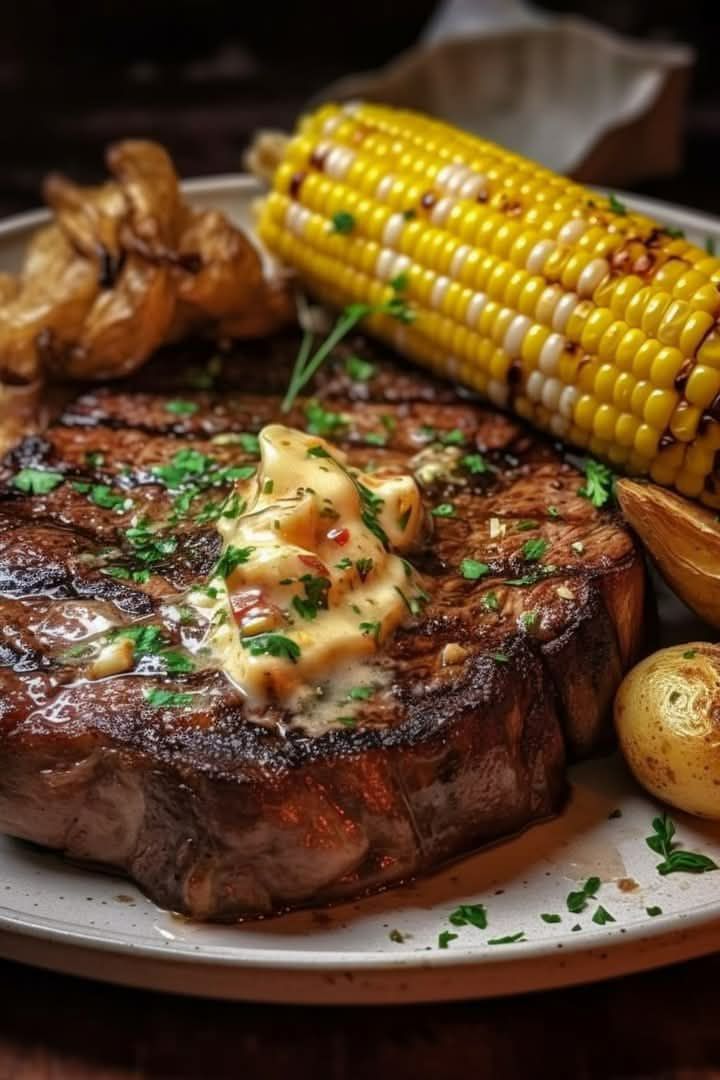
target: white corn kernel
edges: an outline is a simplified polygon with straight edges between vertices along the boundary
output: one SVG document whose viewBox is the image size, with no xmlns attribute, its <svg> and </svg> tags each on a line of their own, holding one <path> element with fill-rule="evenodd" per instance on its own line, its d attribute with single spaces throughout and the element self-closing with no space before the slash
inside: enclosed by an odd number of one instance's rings
<svg viewBox="0 0 720 1080">
<path fill-rule="evenodd" d="M 579 299 L 575 293 L 566 293 L 559 299 L 554 311 L 552 321 L 552 328 L 559 333 L 563 333 L 571 314 L 579 302 Z"/>
<path fill-rule="evenodd" d="M 527 397 L 532 401 L 540 401 L 545 381 L 544 375 L 539 370 L 533 370 L 528 377 L 525 389 Z"/>
<path fill-rule="evenodd" d="M 475 329 L 476 323 L 488 301 L 487 295 L 481 292 L 477 292 L 473 294 L 467 308 L 465 318 L 466 323 L 470 328 Z"/>
<path fill-rule="evenodd" d="M 572 419 L 574 407 L 580 395 L 579 390 L 572 386 L 567 386 L 561 393 L 558 403 L 558 409 L 561 415 L 569 419 Z"/>
<path fill-rule="evenodd" d="M 565 339 L 559 334 L 555 333 L 551 333 L 546 340 L 541 350 L 538 361 L 538 366 L 541 371 L 548 375 L 554 374 L 556 370 L 565 346 Z"/>
<path fill-rule="evenodd" d="M 591 297 L 597 287 L 606 277 L 610 269 L 609 264 L 605 258 L 595 258 L 589 262 L 580 275 L 577 285 L 577 292 L 580 297 Z"/>
<path fill-rule="evenodd" d="M 547 238 L 539 241 L 534 245 L 529 254 L 526 263 L 526 267 L 529 272 L 535 274 L 541 274 L 546 261 L 556 248 L 556 244 Z"/>
<path fill-rule="evenodd" d="M 532 325 L 532 321 L 525 315 L 519 314 L 513 320 L 507 330 L 502 347 L 512 359 L 520 356 L 524 338 Z"/>
<path fill-rule="evenodd" d="M 557 238 L 559 242 L 567 245 L 572 245 L 576 243 L 585 232 L 588 226 L 586 222 L 579 218 L 574 218 L 564 224 L 557 234 Z"/>
</svg>

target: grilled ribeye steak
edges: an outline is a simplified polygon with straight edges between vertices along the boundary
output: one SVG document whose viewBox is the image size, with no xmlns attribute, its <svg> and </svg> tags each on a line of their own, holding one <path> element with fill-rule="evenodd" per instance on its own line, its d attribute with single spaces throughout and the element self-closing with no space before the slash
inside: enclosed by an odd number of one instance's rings
<svg viewBox="0 0 720 1080">
<path fill-rule="evenodd" d="M 556 451 L 518 424 L 383 356 L 365 367 L 340 359 L 319 378 L 316 403 L 296 407 L 283 422 L 329 435 L 357 466 L 392 464 L 416 473 L 435 516 L 433 540 L 413 559 L 430 596 L 371 660 L 379 691 L 348 706 L 350 722 L 308 725 L 279 705 L 269 706 L 261 724 L 248 716 L 240 693 L 219 669 L 187 662 L 200 631 L 183 598 L 193 581 L 206 580 L 221 551 L 216 509 L 243 469 L 257 461 L 251 433 L 277 418 L 289 352 L 282 342 L 269 342 L 232 362 L 229 379 L 181 353 L 159 358 L 137 385 L 91 391 L 75 400 L 43 437 L 28 438 L 7 457 L 0 478 L 0 830 L 117 869 L 134 879 L 159 905 L 202 919 L 231 919 L 351 896 L 408 878 L 558 811 L 564 797 L 566 761 L 590 753 L 605 738 L 608 708 L 621 676 L 639 652 L 645 575 L 637 547 L 612 512 L 598 511 L 578 493 L 580 476 Z M 133 670 L 103 677 L 103 648 L 121 626 L 136 632 Z M 148 648 L 137 648 L 143 626 L 151 630 Z"/>
</svg>

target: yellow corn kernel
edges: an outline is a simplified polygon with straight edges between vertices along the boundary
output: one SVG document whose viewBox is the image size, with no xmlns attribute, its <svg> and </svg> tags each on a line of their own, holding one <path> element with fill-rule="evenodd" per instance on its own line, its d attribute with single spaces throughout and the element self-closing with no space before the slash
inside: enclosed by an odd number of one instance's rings
<svg viewBox="0 0 720 1080">
<path fill-rule="evenodd" d="M 597 409 L 593 423 L 593 430 L 596 435 L 609 443 L 613 438 L 616 426 L 619 416 L 616 409 L 610 404 L 602 403 Z"/>
<path fill-rule="evenodd" d="M 595 398 L 592 394 L 586 393 L 581 396 L 576 403 L 574 410 L 573 418 L 576 425 L 581 429 L 588 432 L 592 430 L 593 426 L 594 416 L 597 406 L 597 402 Z"/>
<path fill-rule="evenodd" d="M 685 467 L 689 472 L 698 474 L 703 477 L 709 474 L 713 471 L 713 464 L 715 453 L 712 449 L 696 444 L 686 448 L 685 463 Z"/>
<path fill-rule="evenodd" d="M 699 347 L 696 355 L 698 363 L 707 366 L 720 370 L 720 334 L 716 329 L 706 336 Z"/>
<path fill-rule="evenodd" d="M 670 419 L 669 428 L 672 435 L 686 444 L 694 439 L 697 432 L 699 422 L 702 414 L 700 409 L 685 402 L 680 402 Z"/>
<path fill-rule="evenodd" d="M 635 435 L 634 446 L 636 451 L 648 460 L 653 459 L 657 454 L 659 439 L 659 434 L 656 430 L 645 423 L 641 423 L 637 430 Z"/>
<path fill-rule="evenodd" d="M 634 445 L 635 436 L 640 425 L 640 421 L 629 413 L 624 412 L 619 414 L 616 422 L 615 433 L 615 439 L 622 447 L 630 447 Z"/>
<path fill-rule="evenodd" d="M 613 325 L 618 325 L 611 312 L 607 309 L 595 309 L 588 317 L 582 331 L 580 343 L 585 350 L 590 353 L 598 353 L 600 343 L 604 336 Z"/>
<path fill-rule="evenodd" d="M 678 491 L 685 496 L 693 498 L 699 496 L 703 490 L 704 484 L 704 476 L 685 470 L 681 470 L 677 474 L 673 482 Z"/>
<path fill-rule="evenodd" d="M 665 389 L 672 389 L 675 384 L 675 379 L 683 365 L 684 358 L 680 350 L 669 347 L 663 347 L 658 351 L 653 360 L 649 373 L 650 380 L 655 386 Z"/>
<path fill-rule="evenodd" d="M 637 379 L 643 379 L 648 378 L 654 362 L 662 347 L 656 340 L 650 339 L 646 339 L 639 347 L 636 352 L 632 362 L 632 369 L 633 373 Z"/>
<path fill-rule="evenodd" d="M 637 381 L 633 374 L 629 372 L 616 372 L 615 380 L 613 388 L 613 401 L 616 406 L 622 410 L 629 412 L 631 407 L 632 395 L 636 385 Z"/>
<path fill-rule="evenodd" d="M 684 326 L 679 338 L 678 346 L 683 356 L 693 356 L 700 345 L 704 337 L 709 334 L 715 323 L 714 317 L 704 310 L 696 310 L 690 314 Z"/>
<path fill-rule="evenodd" d="M 701 408 L 707 408 L 720 391 L 720 371 L 703 365 L 696 365 L 690 374 L 685 389 L 685 396 L 688 402 Z"/>
<path fill-rule="evenodd" d="M 623 370 L 631 370 L 637 353 L 640 348 L 645 342 L 645 338 L 641 330 L 634 328 L 628 330 L 623 336 L 618 345 L 616 356 L 616 362 L 619 368 Z"/>
<path fill-rule="evenodd" d="M 656 483 L 668 486 L 673 486 L 678 471 L 677 467 L 658 458 L 651 463 L 650 470 L 650 476 Z"/>
<path fill-rule="evenodd" d="M 660 431 L 664 430 L 667 425 L 676 405 L 678 396 L 675 391 L 657 388 L 651 391 L 645 403 L 644 414 L 645 421 Z"/>
</svg>

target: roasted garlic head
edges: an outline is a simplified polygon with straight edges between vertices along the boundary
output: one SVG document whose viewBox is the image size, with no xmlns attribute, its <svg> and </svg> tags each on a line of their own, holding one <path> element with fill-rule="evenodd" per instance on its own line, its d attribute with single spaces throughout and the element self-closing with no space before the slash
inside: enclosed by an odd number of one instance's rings
<svg viewBox="0 0 720 1080">
<path fill-rule="evenodd" d="M 30 383 L 45 371 L 61 377 L 98 379 L 123 376 L 139 367 L 160 345 L 188 335 L 210 333 L 218 337 L 262 336 L 292 317 L 292 305 L 283 284 L 266 280 L 259 254 L 245 235 L 217 211 L 194 211 L 184 200 L 170 156 L 160 145 L 143 141 L 124 141 L 108 148 L 107 163 L 113 179 L 97 187 L 80 187 L 57 174 L 46 179 L 45 196 L 55 219 L 32 237 L 19 277 L 0 276 L 0 381 Z"/>
</svg>

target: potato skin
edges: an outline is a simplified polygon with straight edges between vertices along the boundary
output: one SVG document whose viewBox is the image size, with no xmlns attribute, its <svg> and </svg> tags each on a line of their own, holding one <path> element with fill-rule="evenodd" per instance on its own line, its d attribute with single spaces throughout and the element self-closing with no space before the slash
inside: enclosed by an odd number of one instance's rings
<svg viewBox="0 0 720 1080">
<path fill-rule="evenodd" d="M 628 673 L 620 687 L 615 702 L 615 723 L 622 751 L 630 768 L 639 782 L 656 797 L 680 809 L 704 818 L 720 820 L 720 646 L 704 643 L 691 643 L 663 649 L 646 658 Z"/>
</svg>

